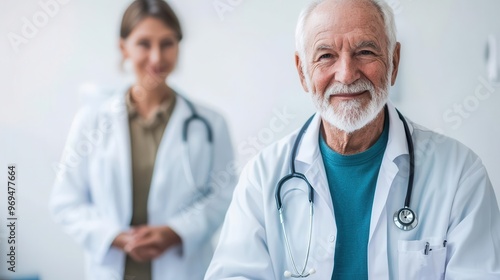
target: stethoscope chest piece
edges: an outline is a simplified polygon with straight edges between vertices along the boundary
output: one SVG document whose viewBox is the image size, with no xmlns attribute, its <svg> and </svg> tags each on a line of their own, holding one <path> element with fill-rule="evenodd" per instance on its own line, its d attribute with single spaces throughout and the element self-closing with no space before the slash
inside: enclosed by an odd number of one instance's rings
<svg viewBox="0 0 500 280">
<path fill-rule="evenodd" d="M 405 231 L 409 231 L 413 229 L 417 226 L 418 222 L 417 218 L 414 212 L 414 211 L 407 207 L 404 207 L 395 212 L 394 215 L 393 219 L 396 226 L 400 229 Z"/>
</svg>

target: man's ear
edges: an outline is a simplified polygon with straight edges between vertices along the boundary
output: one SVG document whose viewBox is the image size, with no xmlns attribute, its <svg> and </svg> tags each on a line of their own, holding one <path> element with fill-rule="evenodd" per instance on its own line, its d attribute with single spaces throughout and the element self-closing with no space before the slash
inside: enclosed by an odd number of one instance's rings
<svg viewBox="0 0 500 280">
<path fill-rule="evenodd" d="M 393 59 L 392 61 L 393 65 L 393 69 L 391 77 L 391 85 L 393 86 L 395 84 L 398 72 L 398 69 L 400 60 L 400 56 L 401 44 L 398 42 L 397 41 L 393 54 Z"/>
<path fill-rule="evenodd" d="M 295 52 L 295 62 L 296 66 L 300 79 L 302 86 L 305 91 L 305 92 L 309 92 L 309 90 L 306 81 L 305 74 L 303 71 L 303 62 L 302 62 L 299 54 L 297 53 L 299 52 Z"/>
</svg>

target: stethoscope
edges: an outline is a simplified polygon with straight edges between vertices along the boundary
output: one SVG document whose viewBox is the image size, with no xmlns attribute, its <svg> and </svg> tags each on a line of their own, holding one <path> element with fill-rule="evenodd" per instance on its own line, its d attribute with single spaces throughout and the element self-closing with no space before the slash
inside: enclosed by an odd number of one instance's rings
<svg viewBox="0 0 500 280">
<path fill-rule="evenodd" d="M 199 114 L 195 108 L 192 102 L 182 95 L 177 93 L 176 95 L 185 101 L 191 112 L 191 114 L 188 118 L 184 120 L 183 124 L 182 133 L 183 151 L 185 155 L 183 157 L 183 167 L 188 183 L 192 186 L 197 187 L 192 169 L 190 162 L 191 157 L 190 150 L 188 142 L 189 134 L 189 127 L 193 122 L 197 121 L 203 124 L 206 131 L 207 137 L 207 141 L 210 147 L 210 157 L 208 173 L 212 170 L 214 157 L 213 134 L 211 126 L 208 120 Z M 209 191 L 208 186 L 209 176 L 207 175 L 202 185 L 207 187 L 206 189 L 200 190 L 204 194 Z"/>
<path fill-rule="evenodd" d="M 275 197 L 287 253 L 293 266 L 293 273 L 287 269 L 283 274 L 287 278 L 291 277 L 296 278 L 305 278 L 317 272 L 313 267 L 306 272 L 310 251 L 312 237 L 314 193 L 312 186 L 304 174 L 296 171 L 295 166 L 295 158 L 301 141 L 305 132 L 313 119 L 313 114 L 307 121 L 300 130 L 292 148 L 290 163 L 290 173 L 279 180 L 276 189 Z M 304 181 L 308 188 L 309 214 L 309 229 L 308 244 L 305 259 L 301 270 L 298 269 L 293 255 L 291 249 L 285 225 L 283 214 L 283 205 L 281 197 L 281 189 L 286 182 L 295 178 Z M 408 231 L 414 229 L 417 225 L 418 221 L 415 213 L 410 207 L 410 203 L 413 185 L 414 175 L 414 150 L 412 137 L 407 123 L 402 114 L 398 110 L 397 112 L 403 124 L 408 147 L 410 164 L 409 169 L 409 177 L 404 207 L 396 211 L 393 218 L 395 226 L 404 231 Z"/>
</svg>

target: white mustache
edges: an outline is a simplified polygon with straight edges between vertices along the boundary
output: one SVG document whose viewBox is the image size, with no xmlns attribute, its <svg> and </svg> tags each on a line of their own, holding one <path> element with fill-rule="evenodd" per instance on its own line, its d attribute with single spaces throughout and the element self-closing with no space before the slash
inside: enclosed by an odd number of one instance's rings
<svg viewBox="0 0 500 280">
<path fill-rule="evenodd" d="M 334 95 L 345 94 L 355 94 L 360 93 L 365 91 L 369 91 L 372 95 L 375 93 L 375 89 L 372 83 L 366 79 L 362 79 L 348 85 L 339 83 L 336 83 L 328 87 L 325 93 L 325 97 L 327 98 Z"/>
</svg>

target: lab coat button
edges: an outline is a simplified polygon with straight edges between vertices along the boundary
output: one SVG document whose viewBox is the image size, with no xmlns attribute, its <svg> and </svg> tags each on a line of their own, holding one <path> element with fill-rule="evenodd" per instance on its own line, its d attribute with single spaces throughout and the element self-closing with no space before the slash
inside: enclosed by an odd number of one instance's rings
<svg viewBox="0 0 500 280">
<path fill-rule="evenodd" d="M 330 235 L 329 240 L 330 243 L 333 243 L 335 240 L 335 235 Z"/>
</svg>

